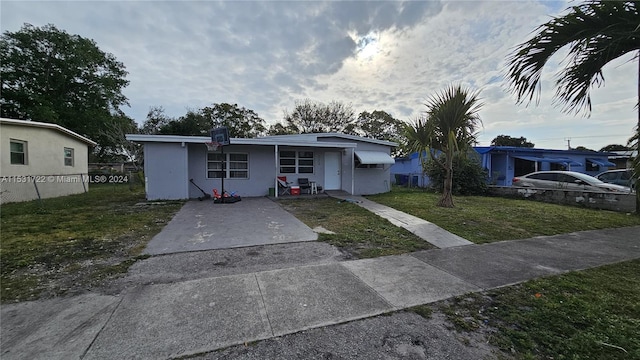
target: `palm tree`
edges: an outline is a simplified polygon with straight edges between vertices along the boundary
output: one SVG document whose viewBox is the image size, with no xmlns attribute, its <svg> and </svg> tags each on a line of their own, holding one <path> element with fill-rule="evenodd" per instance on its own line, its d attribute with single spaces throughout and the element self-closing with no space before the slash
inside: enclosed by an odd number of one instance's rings
<svg viewBox="0 0 640 360">
<path fill-rule="evenodd" d="M 555 100 L 564 105 L 562 111 L 579 113 L 582 109 L 587 117 L 591 111 L 590 90 L 592 86 L 600 86 L 605 82 L 601 71 L 604 65 L 625 54 L 640 50 L 640 16 L 637 1 L 587 1 L 586 3 L 568 8 L 569 13 L 561 17 L 557 17 L 538 27 L 535 34 L 530 40 L 518 45 L 508 59 L 507 79 L 511 91 L 516 94 L 518 103 L 531 102 L 536 96 L 536 103 L 539 99 L 541 72 L 550 57 L 562 48 L 569 47 L 568 61 L 564 69 L 557 75 Z M 636 135 L 640 134 L 640 80 L 640 63 L 639 61 L 638 84 L 638 124 Z M 640 192 L 637 192 L 636 210 L 640 214 Z M 636 174 L 640 174 L 640 169 L 636 165 L 635 170 Z M 640 151 L 640 141 L 636 145 Z M 636 60 L 640 57 L 639 51 Z"/>
<path fill-rule="evenodd" d="M 479 101 L 478 92 L 471 92 L 458 85 L 451 86 L 429 98 L 426 103 L 427 109 L 425 117 L 416 119 L 413 123 L 409 124 L 405 127 L 405 135 L 408 141 L 409 150 L 419 152 L 421 159 L 424 154 L 429 154 L 430 160 L 441 166 L 445 174 L 445 180 L 441 198 L 437 206 L 448 207 L 454 207 L 452 192 L 453 168 L 453 160 L 456 153 L 467 150 L 476 140 L 475 130 L 480 121 L 478 112 L 482 105 Z M 437 157 L 436 152 L 440 153 Z"/>
</svg>

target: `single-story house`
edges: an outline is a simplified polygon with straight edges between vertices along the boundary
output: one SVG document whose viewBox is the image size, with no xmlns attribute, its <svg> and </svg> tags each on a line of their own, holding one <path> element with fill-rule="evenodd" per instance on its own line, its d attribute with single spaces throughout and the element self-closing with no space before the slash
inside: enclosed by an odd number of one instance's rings
<svg viewBox="0 0 640 360">
<path fill-rule="evenodd" d="M 596 175 L 616 165 L 607 159 L 613 153 L 603 152 L 595 152 L 576 150 L 560 150 L 499 146 L 491 146 L 487 147 L 473 147 L 479 155 L 482 166 L 486 169 L 489 175 L 488 183 L 501 186 L 512 186 L 512 178 L 536 171 L 555 170 L 569 170 L 584 173 L 590 175 Z M 409 176 L 408 180 L 410 185 L 419 186 L 428 186 L 428 178 L 422 174 L 422 166 L 417 152 L 407 157 L 396 159 L 396 164 L 391 167 L 392 176 L 399 175 Z"/>
<path fill-rule="evenodd" d="M 212 141 L 210 137 L 194 136 L 127 134 L 127 139 L 144 145 L 144 168 L 146 184 L 146 195 L 148 200 L 197 198 L 203 194 L 190 183 L 190 179 L 210 194 L 213 188 L 221 190 L 223 177 L 225 190 L 243 196 L 265 196 L 272 192 L 278 196 L 278 177 L 286 177 L 286 181 L 297 185 L 298 178 L 306 178 L 326 190 L 341 190 L 351 194 L 374 194 L 390 191 L 390 167 L 394 162 L 390 150 L 398 144 L 392 142 L 336 133 L 319 133 L 315 134 L 282 135 L 253 138 L 232 138 L 229 145 L 210 151 L 205 143 Z"/>
<path fill-rule="evenodd" d="M 615 169 L 621 169 L 632 168 L 632 159 L 639 155 L 637 150 L 627 150 L 623 151 L 612 151 L 610 156 L 608 157 L 609 161 L 615 164 Z"/>
<path fill-rule="evenodd" d="M 97 145 L 93 141 L 70 130 L 56 124 L 12 119 L 0 118 L 0 137 L 2 146 L 0 164 L 0 203 L 17 202 L 45 198 L 56 197 L 85 192 L 88 190 L 88 163 L 89 147 Z"/>
</svg>

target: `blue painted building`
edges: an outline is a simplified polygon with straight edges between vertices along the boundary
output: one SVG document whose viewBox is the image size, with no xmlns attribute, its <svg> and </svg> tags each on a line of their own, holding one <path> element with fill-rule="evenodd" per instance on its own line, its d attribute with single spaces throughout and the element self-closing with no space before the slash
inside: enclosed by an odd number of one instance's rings
<svg viewBox="0 0 640 360">
<path fill-rule="evenodd" d="M 615 167 L 615 163 L 609 162 L 608 157 L 616 154 L 604 152 L 595 152 L 575 150 L 559 150 L 498 146 L 474 147 L 475 151 L 479 154 L 482 166 L 488 171 L 490 184 L 502 186 L 512 186 L 512 178 L 537 171 L 554 170 L 569 170 L 584 173 L 593 176 L 605 171 L 610 167 Z M 428 177 L 423 175 L 420 160 L 418 153 L 414 153 L 407 157 L 396 159 L 396 163 L 390 168 L 393 178 L 407 179 L 402 176 L 408 176 L 408 183 L 412 186 L 425 186 L 429 184 Z"/>
</svg>

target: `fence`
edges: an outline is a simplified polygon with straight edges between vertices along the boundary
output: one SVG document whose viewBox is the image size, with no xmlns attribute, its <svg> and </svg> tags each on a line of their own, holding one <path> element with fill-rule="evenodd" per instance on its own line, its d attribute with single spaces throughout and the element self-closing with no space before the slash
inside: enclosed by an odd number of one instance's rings
<svg viewBox="0 0 640 360">
<path fill-rule="evenodd" d="M 489 187 L 489 194 L 500 196 L 524 198 L 538 201 L 600 209 L 612 210 L 622 212 L 635 212 L 635 194 L 606 192 L 574 191 L 570 190 L 552 189 L 523 188 L 515 187 L 502 187 L 493 186 Z"/>
<path fill-rule="evenodd" d="M 82 193 L 89 191 L 89 187 L 94 184 L 131 184 L 139 182 L 139 177 L 136 173 L 118 174 L 88 174 L 30 175 L 0 176 L 0 204 L 10 203 L 57 197 Z"/>
</svg>

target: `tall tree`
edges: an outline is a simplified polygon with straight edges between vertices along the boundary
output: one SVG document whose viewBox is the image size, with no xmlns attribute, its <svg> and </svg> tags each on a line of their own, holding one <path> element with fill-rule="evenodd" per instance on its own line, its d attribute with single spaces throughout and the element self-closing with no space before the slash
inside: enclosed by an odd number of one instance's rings
<svg viewBox="0 0 640 360">
<path fill-rule="evenodd" d="M 26 23 L 19 31 L 13 32 L 5 31 L 0 38 L 0 66 L 1 78 L 0 114 L 4 117 L 55 123 L 88 137 L 100 143 L 98 148 L 108 152 L 110 147 L 117 146 L 101 135 L 111 126 L 118 125 L 121 114 L 120 107 L 129 104 L 122 91 L 128 84 L 124 65 L 111 54 L 103 52 L 93 40 L 70 34 L 50 24 L 40 28 Z"/>
<path fill-rule="evenodd" d="M 620 144 L 611 144 L 601 148 L 599 151 L 602 152 L 621 151 L 627 151 L 632 149 L 628 147 Z"/>
<path fill-rule="evenodd" d="M 214 128 L 224 126 L 228 127 L 230 136 L 241 138 L 253 138 L 259 136 L 265 135 L 267 130 L 265 126 L 265 121 L 259 117 L 257 113 L 244 107 L 240 107 L 236 104 L 218 103 L 211 106 L 201 109 L 200 113 Z"/>
<path fill-rule="evenodd" d="M 491 146 L 506 146 L 519 147 L 532 148 L 536 145 L 528 141 L 525 137 L 521 137 L 517 138 L 506 135 L 499 135 L 491 141 Z"/>
<path fill-rule="evenodd" d="M 269 126 L 268 135 L 287 135 L 296 134 L 297 132 L 293 129 L 291 128 L 286 126 L 279 122 L 276 123 Z"/>
<path fill-rule="evenodd" d="M 638 62 L 638 116 L 635 138 L 640 134 L 640 60 L 640 15 L 637 1 L 588 1 L 582 4 L 570 7 L 566 15 L 554 18 L 538 27 L 535 34 L 530 40 L 518 45 L 508 59 L 507 79 L 511 90 L 517 97 L 518 103 L 531 102 L 534 98 L 539 99 L 541 73 L 548 60 L 561 49 L 568 47 L 569 51 L 565 68 L 557 75 L 555 98 L 563 107 L 562 111 L 579 113 L 582 109 L 585 115 L 589 115 L 591 111 L 590 91 L 592 86 L 600 86 L 604 81 L 601 69 L 611 61 L 625 54 L 638 51 L 636 58 Z M 640 214 L 640 192 L 637 192 L 636 213 Z M 635 167 L 635 173 L 640 174 L 640 168 Z M 640 141 L 635 145 L 640 151 Z M 640 175 L 638 179 L 636 186 L 640 186 Z"/>
<path fill-rule="evenodd" d="M 367 137 L 382 140 L 398 142 L 404 123 L 402 121 L 395 118 L 385 111 L 376 110 L 370 113 L 366 111 L 360 113 L 355 123 L 355 127 L 358 134 Z"/>
<path fill-rule="evenodd" d="M 125 135 L 140 132 L 136 123 L 133 119 L 125 115 L 121 115 L 117 117 L 117 121 L 109 123 L 101 133 L 101 137 L 114 145 L 108 151 L 100 160 L 119 161 L 130 162 L 136 170 L 139 170 L 143 161 L 143 145 L 125 139 Z"/>
<path fill-rule="evenodd" d="M 153 108 L 148 115 L 149 127 L 153 129 L 153 124 L 157 122 L 162 123 L 158 130 L 158 134 L 208 136 L 211 129 L 223 126 L 228 128 L 230 137 L 245 138 L 251 138 L 263 135 L 266 133 L 265 121 L 261 118 L 252 110 L 240 107 L 236 104 L 221 103 L 195 110 L 191 110 L 185 115 L 177 119 L 170 119 L 164 116 L 163 112 Z"/>
<path fill-rule="evenodd" d="M 395 118 L 385 111 L 376 110 L 370 113 L 366 111 L 360 113 L 354 125 L 357 134 L 363 136 L 376 139 L 395 142 L 401 144 L 402 144 L 403 137 L 401 136 L 405 123 Z M 399 146 L 392 149 L 392 156 L 399 156 L 403 154 L 403 146 Z"/>
<path fill-rule="evenodd" d="M 301 101 L 296 101 L 294 110 L 290 113 L 285 111 L 283 127 L 293 133 L 310 133 L 335 132 L 356 135 L 355 114 L 351 106 L 338 101 L 333 101 L 328 104 L 320 102 L 315 102 L 309 99 Z"/>
<path fill-rule="evenodd" d="M 407 138 L 409 148 L 413 151 L 429 154 L 430 160 L 442 168 L 444 172 L 444 181 L 441 198 L 437 206 L 448 207 L 454 207 L 452 193 L 453 171 L 453 161 L 456 154 L 465 151 L 476 142 L 476 130 L 481 121 L 478 113 L 482 105 L 479 99 L 479 93 L 453 85 L 444 90 L 429 97 L 426 104 L 427 110 L 424 118 L 420 118 L 412 123 L 407 125 L 405 134 Z"/>
<path fill-rule="evenodd" d="M 140 130 L 140 133 L 145 134 L 152 135 L 159 134 L 162 128 L 166 126 L 170 122 L 175 119 L 168 117 L 165 113 L 165 109 L 161 106 L 154 106 L 150 108 L 147 117 Z"/>
</svg>

